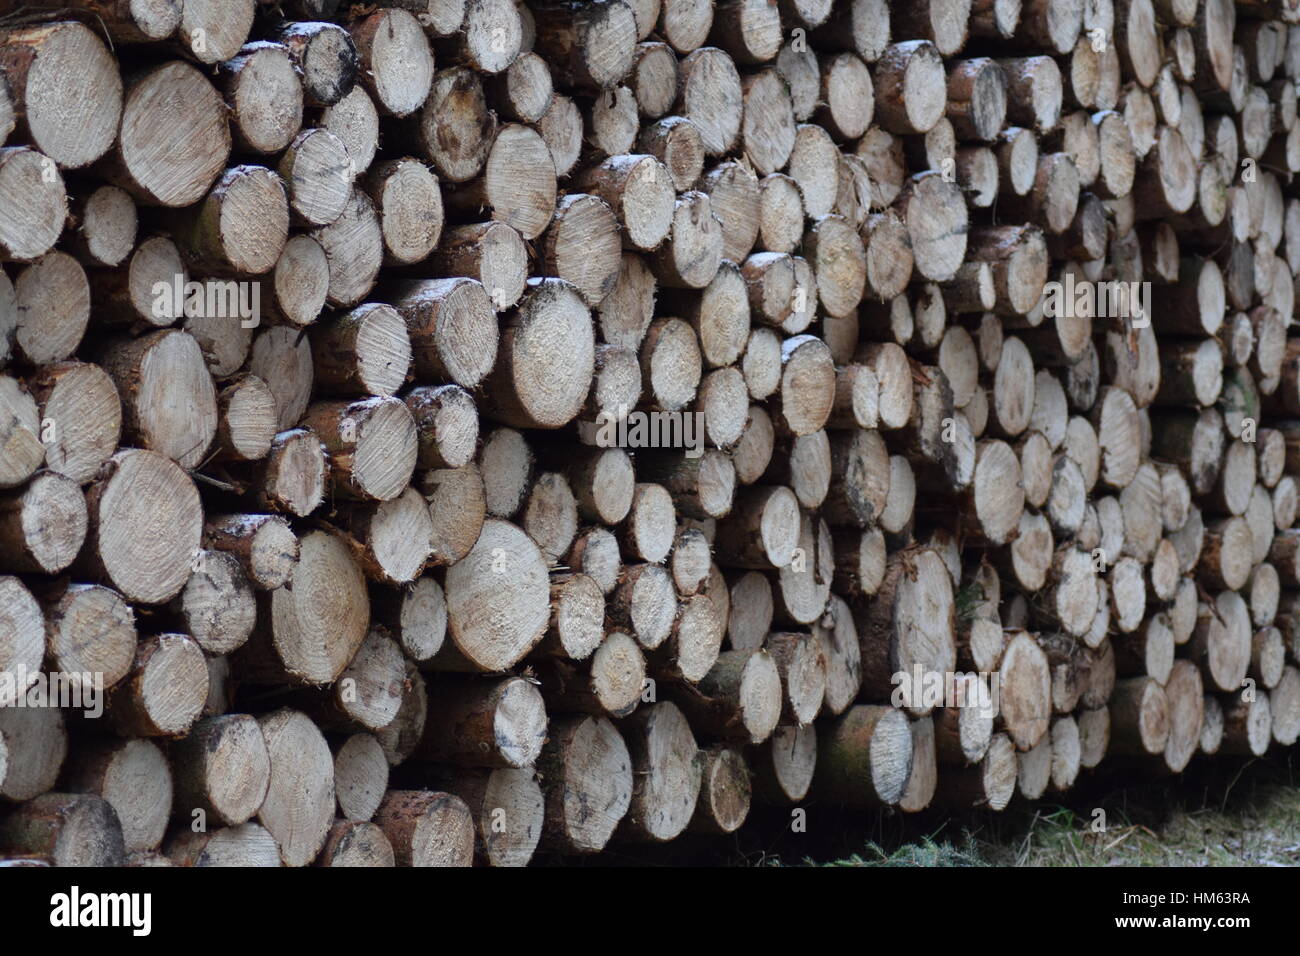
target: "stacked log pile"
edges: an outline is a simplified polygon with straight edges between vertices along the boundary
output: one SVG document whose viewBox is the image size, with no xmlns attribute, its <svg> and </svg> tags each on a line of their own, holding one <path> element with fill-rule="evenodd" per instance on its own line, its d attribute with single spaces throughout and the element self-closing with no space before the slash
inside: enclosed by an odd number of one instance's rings
<svg viewBox="0 0 1300 956">
<path fill-rule="evenodd" d="M 1176 774 L 1197 754 L 1261 755 L 1300 737 L 1300 337 L 1289 336 L 1300 264 L 1300 5 L 1293 0 L 599 0 L 280 0 L 61 0 L 0 13 L 0 674 L 0 857 L 67 865 L 525 865 L 536 853 L 583 854 L 741 828 L 754 800 L 786 806 L 997 808 L 1065 789 L 1105 759 Z M 35 692 L 75 673 L 103 680 L 104 710 L 36 705 Z M 899 671 L 925 685 L 900 700 Z M 685 429 L 647 444 L 647 427 Z"/>
</svg>

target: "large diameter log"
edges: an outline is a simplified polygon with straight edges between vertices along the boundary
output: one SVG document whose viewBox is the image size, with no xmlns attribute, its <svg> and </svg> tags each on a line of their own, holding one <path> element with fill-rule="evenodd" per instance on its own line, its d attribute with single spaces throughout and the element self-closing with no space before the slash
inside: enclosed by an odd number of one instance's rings
<svg viewBox="0 0 1300 956">
<path fill-rule="evenodd" d="M 673 839 L 685 829 L 693 816 L 701 785 L 702 768 L 700 754 L 692 731 L 681 711 L 671 702 L 663 701 L 638 710 L 626 723 L 625 736 L 632 761 L 634 784 L 631 804 L 623 825 L 631 837 L 659 842 Z"/>
<path fill-rule="evenodd" d="M 814 789 L 817 794 L 840 805 L 855 807 L 895 804 L 903 797 L 912 770 L 913 756 L 911 731 L 908 720 L 901 711 L 886 706 L 860 705 L 850 709 L 820 734 Z"/>
<path fill-rule="evenodd" d="M 495 369 L 487 381 L 487 397 L 482 406 L 484 413 L 515 427 L 558 428 L 572 420 L 580 411 L 590 387 L 595 360 L 595 344 L 590 314 L 575 287 L 559 278 L 530 279 L 530 291 L 503 328 Z"/>
<path fill-rule="evenodd" d="M 546 812 L 543 840 L 563 852 L 596 853 L 603 849 L 630 806 L 633 787 L 632 759 L 622 736 L 610 720 L 598 716 L 570 716 L 553 722 L 538 765 L 546 796 Z"/>
<path fill-rule="evenodd" d="M 199 721 L 186 738 L 174 747 L 171 754 L 176 783 L 175 814 L 188 824 L 193 823 L 194 811 L 201 810 L 209 819 L 207 825 L 239 825 L 251 819 L 261 807 L 267 795 L 271 772 L 271 761 L 262 729 L 254 718 L 246 714 L 230 714 Z"/>
<path fill-rule="evenodd" d="M 955 610 L 951 576 L 938 553 L 927 548 L 899 552 L 890 558 L 883 581 L 874 598 L 855 609 L 855 621 L 860 640 L 864 692 L 876 699 L 889 699 L 899 686 L 898 674 L 910 688 L 915 675 L 943 674 L 952 670 L 957 658 L 954 638 Z M 923 700 L 903 701 L 913 713 L 924 715 L 931 709 Z"/>
<path fill-rule="evenodd" d="M 1000 717 L 1008 735 L 1019 750 L 1026 751 L 1037 745 L 1048 731 L 1052 712 L 1052 692 L 1049 660 L 1038 644 L 1024 631 L 1012 637 L 1002 655 L 998 673 L 998 688 Z"/>
<path fill-rule="evenodd" d="M 498 671 L 511 667 L 543 637 L 549 620 L 549 586 L 545 560 L 535 544 L 519 528 L 504 521 L 489 518 L 471 551 L 448 570 L 445 583 L 450 635 L 455 648 L 473 670 Z"/>
<path fill-rule="evenodd" d="M 334 794 L 333 758 L 323 736 L 312 721 L 300 712 L 285 708 L 260 718 L 258 723 L 264 737 L 270 765 L 269 782 L 265 798 L 258 811 L 258 819 L 276 841 L 282 862 L 287 866 L 304 866 L 312 861 L 323 845 L 333 820 L 335 799 Z"/>
<path fill-rule="evenodd" d="M 184 467 L 191 468 L 204 459 L 218 427 L 217 397 L 199 346 L 194 338 L 185 332 L 169 329 L 112 346 L 104 356 L 103 365 L 113 378 L 122 398 L 127 435 L 144 446 L 168 456 Z M 178 414 L 177 393 L 184 395 L 184 414 Z"/>
<path fill-rule="evenodd" d="M 113 144 L 122 107 L 122 84 L 114 57 L 96 33 L 80 22 L 64 21 L 12 30 L 0 40 L 0 73 L 4 74 L 21 136 L 62 167 L 72 169 L 84 167 L 103 156 Z"/>
<path fill-rule="evenodd" d="M 129 600 L 152 604 L 163 603 L 177 595 L 188 579 L 202 534 L 202 513 L 197 489 L 184 471 L 173 462 L 154 452 L 127 448 L 112 457 L 86 492 L 90 525 L 83 557 L 91 575 L 106 579 Z"/>
<path fill-rule="evenodd" d="M 196 68 L 180 61 L 171 61 L 143 73 L 128 85 L 122 109 L 122 123 L 111 165 L 114 180 L 145 204 L 175 207 L 188 206 L 200 200 L 224 168 L 232 146 L 226 108 L 219 93 Z"/>
<path fill-rule="evenodd" d="M 245 650 L 257 672 L 280 681 L 302 684 L 327 684 L 338 678 L 366 637 L 370 608 L 364 577 L 343 540 L 336 534 L 320 530 L 308 533 L 300 541 L 300 554 L 287 585 L 270 593 L 270 616 L 264 619 L 266 633 L 259 633 Z"/>
</svg>

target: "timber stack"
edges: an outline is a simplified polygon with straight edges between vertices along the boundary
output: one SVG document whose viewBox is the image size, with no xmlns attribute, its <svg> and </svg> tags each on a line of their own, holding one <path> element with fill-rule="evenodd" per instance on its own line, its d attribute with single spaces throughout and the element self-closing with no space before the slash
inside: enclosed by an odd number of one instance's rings
<svg viewBox="0 0 1300 956">
<path fill-rule="evenodd" d="M 1300 336 L 1290 336 L 1300 264 L 1300 2 L 1292 0 L 385 0 L 58 0 L 0 12 L 0 858 L 65 865 L 523 865 L 536 855 L 591 854 L 741 828 L 752 805 L 990 809 L 1064 790 L 1105 760 L 1148 774 L 1292 746 L 1300 733 Z M 103 689 L 102 709 L 63 701 L 77 674 Z"/>
</svg>

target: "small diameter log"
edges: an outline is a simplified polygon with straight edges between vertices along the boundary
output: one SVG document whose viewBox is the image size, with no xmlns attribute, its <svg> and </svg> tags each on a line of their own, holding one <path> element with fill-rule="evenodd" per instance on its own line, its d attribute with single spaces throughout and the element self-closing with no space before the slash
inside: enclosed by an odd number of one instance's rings
<svg viewBox="0 0 1300 956">
<path fill-rule="evenodd" d="M 374 735 L 364 733 L 348 736 L 334 752 L 335 793 L 339 811 L 348 821 L 369 821 L 378 809 L 388 787 L 389 769 L 382 747 Z"/>
<path fill-rule="evenodd" d="M 116 450 L 121 431 L 121 403 L 112 380 L 98 365 L 69 361 L 44 366 L 27 383 L 39 407 L 39 420 L 53 422 L 53 432 L 45 443 L 45 465 L 52 471 L 65 475 L 83 485 L 92 479 L 101 466 Z M 16 447 L 9 453 L 20 460 Z"/>
<path fill-rule="evenodd" d="M 602 641 L 605 605 L 604 594 L 595 579 L 586 574 L 572 573 L 553 576 L 551 583 L 551 618 L 546 636 L 540 648 L 543 653 L 555 654 L 576 661 L 589 658 Z"/>
<path fill-rule="evenodd" d="M 937 795 L 941 802 L 957 807 L 986 807 L 993 810 L 1003 810 L 1015 794 L 1018 776 L 1018 761 L 1015 746 L 1005 734 L 994 734 L 986 754 L 978 764 L 958 770 L 950 770 L 940 776 L 940 785 Z"/>
<path fill-rule="evenodd" d="M 527 239 L 535 239 L 545 230 L 555 211 L 555 183 L 556 167 L 550 149 L 540 135 L 530 127 L 509 123 L 498 132 L 487 155 L 482 176 L 468 183 L 448 196 L 448 202 L 454 210 L 475 210 L 485 207 L 492 209 L 492 218 L 512 226 Z"/>
<path fill-rule="evenodd" d="M 1117 682 L 1109 706 L 1111 721 L 1111 753 L 1142 756 L 1163 754 L 1169 737 L 1170 725 L 1167 698 L 1163 689 L 1154 679 L 1147 677 L 1135 677 Z"/>
<path fill-rule="evenodd" d="M 789 725 L 778 728 L 768 743 L 751 749 L 751 757 L 755 773 L 754 792 L 763 802 L 786 806 L 800 802 L 805 798 L 813 782 L 818 750 L 815 723 L 802 727 Z"/>
<path fill-rule="evenodd" d="M 376 396 L 358 401 L 323 401 L 313 404 L 304 416 L 303 425 L 319 436 L 329 461 L 331 485 L 336 494 L 353 500 L 389 501 L 399 497 L 408 485 L 415 466 L 418 450 L 418 442 L 413 416 L 405 404 L 396 398 Z"/>
<path fill-rule="evenodd" d="M 249 461 L 261 459 L 268 453 L 276 431 L 278 413 L 274 394 L 264 381 L 253 375 L 243 375 L 234 380 L 217 394 L 218 423 L 215 441 L 219 457 L 226 460 Z"/>
<path fill-rule="evenodd" d="M 748 768 L 744 758 L 738 750 L 726 746 L 716 745 L 702 751 L 702 783 L 699 797 L 690 827 L 693 831 L 709 834 L 727 834 L 735 832 L 743 823 L 748 814 L 751 797 L 751 786 Z"/>
<path fill-rule="evenodd" d="M 286 48 L 301 77 L 303 98 L 312 107 L 329 107 L 335 105 L 352 91 L 359 66 L 356 48 L 350 34 L 336 23 L 312 21 L 308 22 L 285 22 L 273 31 L 274 38 Z"/>
<path fill-rule="evenodd" d="M 26 801 L 54 788 L 67 752 L 68 744 L 62 712 L 59 708 L 0 706 L 0 735 L 4 736 L 6 770 L 4 778 L 0 780 L 0 795 L 14 802 Z M 13 693 L 7 687 L 3 700 L 8 705 L 14 701 Z M 38 660 L 30 664 L 30 672 L 34 674 L 40 665 Z M 12 673 L 13 664 L 7 664 Z"/>
<path fill-rule="evenodd" d="M 1027 633 L 1021 632 L 1010 639 L 1000 661 L 999 670 L 999 705 L 1001 721 L 1008 735 L 1019 750 L 1024 751 L 1036 746 L 1048 732 L 1052 709 L 1052 683 L 1049 659 L 1037 643 Z"/>
<path fill-rule="evenodd" d="M 520 306 L 508 318 L 503 329 L 495 369 L 487 381 L 483 412 L 514 427 L 559 428 L 577 416 L 588 394 L 595 363 L 595 344 L 590 314 L 576 287 L 560 278 L 530 279 L 529 290 Z"/>
<path fill-rule="evenodd" d="M 1243 691 L 1235 694 L 1224 703 L 1223 739 L 1218 752 L 1234 755 L 1260 757 L 1267 752 L 1272 736 L 1272 719 L 1269 694 L 1261 689 L 1250 693 Z"/>
<path fill-rule="evenodd" d="M 246 823 L 236 827 L 216 828 L 197 834 L 187 828 L 175 834 L 166 845 L 167 856 L 176 866 L 215 867 L 278 867 L 282 865 L 275 840 L 265 828 L 255 823 Z"/>
<path fill-rule="evenodd" d="M 407 157 L 376 164 L 366 176 L 365 187 L 373 201 L 380 220 L 385 252 L 385 262 L 394 266 L 412 265 L 423 261 L 437 245 L 443 228 L 443 203 L 437 176 L 418 160 Z"/>
<path fill-rule="evenodd" d="M 755 569 L 780 568 L 788 565 L 798 544 L 799 524 L 799 510 L 797 498 L 789 488 L 779 486 L 754 486 L 742 489 L 737 495 L 730 515 L 720 523 L 714 545 L 720 560 L 728 566 Z"/>
<path fill-rule="evenodd" d="M 365 639 L 370 610 L 364 577 L 343 540 L 336 533 L 311 531 L 300 540 L 300 556 L 286 585 L 271 592 L 269 627 L 260 630 L 246 650 L 250 674 L 298 684 L 327 684 L 337 679 Z"/>
<path fill-rule="evenodd" d="M 120 594 L 110 588 L 89 584 L 73 584 L 46 597 L 44 607 L 47 658 L 52 666 L 65 674 L 101 674 L 104 688 L 110 688 L 127 675 L 133 662 L 137 640 L 134 612 Z M 21 598 L 14 609 L 22 610 Z"/>
<path fill-rule="evenodd" d="M 299 552 L 298 540 L 284 519 L 276 515 L 237 514 L 215 516 L 207 520 L 204 532 L 205 547 L 233 555 L 240 563 L 251 584 L 261 590 L 273 590 L 287 582 L 298 560 Z"/>
<path fill-rule="evenodd" d="M 119 342 L 109 347 L 102 360 L 105 369 L 114 380 L 123 399 L 124 419 L 127 436 L 147 447 L 177 461 L 182 467 L 191 468 L 203 460 L 215 436 L 218 424 L 217 397 L 199 345 L 191 335 L 175 329 L 168 329 L 133 340 Z M 177 393 L 186 395 L 183 405 L 185 414 L 178 414 Z"/>
<path fill-rule="evenodd" d="M 329 466 L 322 444 L 315 432 L 304 427 L 281 432 L 272 440 L 271 447 L 258 472 L 256 496 L 260 504 L 273 511 L 302 516 L 309 514 L 323 501 Z"/>
<path fill-rule="evenodd" d="M 71 564 L 85 539 L 88 521 L 85 499 L 75 481 L 60 474 L 46 472 L 38 474 L 21 492 L 0 496 L 0 542 L 4 543 L 5 553 L 0 558 L 0 570 L 52 574 L 62 570 Z"/>
<path fill-rule="evenodd" d="M 638 38 L 638 22 L 632 7 L 625 3 L 611 3 L 576 6 L 551 2 L 531 10 L 535 24 L 535 48 L 565 85 L 582 90 L 609 89 L 631 70 Z"/>
<path fill-rule="evenodd" d="M 437 774 L 467 805 L 477 828 L 475 856 L 480 862 L 493 866 L 526 866 L 541 839 L 544 815 L 544 797 L 531 767 L 523 769 L 463 769 L 449 774 Z"/>
<path fill-rule="evenodd" d="M 546 713 L 541 694 L 533 683 L 523 678 L 485 681 L 477 678 L 448 678 L 436 685 L 435 694 L 439 702 L 439 720 L 427 723 L 417 754 L 417 758 L 462 766 L 528 767 L 536 761 L 546 737 Z"/>
<path fill-rule="evenodd" d="M 145 639 L 138 645 L 131 671 L 110 693 L 107 710 L 114 727 L 124 735 L 151 737 L 183 737 L 199 716 L 208 695 L 208 674 L 202 651 L 194 640 L 183 634 L 163 634 Z"/>
<path fill-rule="evenodd" d="M 652 267 L 660 283 L 677 288 L 704 288 L 713 278 L 723 257 L 723 225 L 715 214 L 709 194 L 694 190 L 680 194 L 674 206 L 671 228 L 667 238 L 652 256 Z"/>
<path fill-rule="evenodd" d="M 960 687 L 954 687 L 953 702 L 961 705 L 936 709 L 933 714 L 933 728 L 937 759 L 940 765 L 962 767 L 975 764 L 983 759 L 993 738 L 994 716 L 991 707 L 979 706 L 979 699 L 989 700 L 990 691 L 985 678 L 976 676 L 974 680 L 960 680 Z"/>
<path fill-rule="evenodd" d="M 1181 772 L 1197 751 L 1201 741 L 1204 706 L 1204 698 L 1200 673 L 1191 661 L 1179 660 L 1174 663 L 1170 676 L 1164 687 L 1168 705 L 1169 725 L 1169 735 L 1164 752 L 1165 765 L 1173 772 Z"/>
<path fill-rule="evenodd" d="M 0 828 L 0 847 L 8 854 L 37 857 L 55 866 L 122 866 L 125 860 L 123 832 L 116 813 L 108 801 L 94 794 L 48 792 L 28 801 L 11 814 Z"/>
<path fill-rule="evenodd" d="M 767 739 L 776 727 L 780 716 L 782 703 L 780 670 L 767 650 L 733 650 L 723 652 L 707 675 L 696 685 L 672 685 L 673 698 L 689 717 L 693 726 L 710 735 L 738 742 L 758 744 Z"/>
<path fill-rule="evenodd" d="M 444 792 L 424 790 L 389 790 L 376 813 L 374 822 L 381 828 L 392 845 L 397 866 L 430 867 L 468 867 L 473 863 L 475 826 L 473 815 L 460 797 Z"/>
<path fill-rule="evenodd" d="M 907 182 L 894 205 L 906 224 L 916 271 L 931 281 L 946 282 L 954 279 L 966 254 L 967 240 L 967 215 L 965 203 L 960 201 L 960 191 L 956 184 L 948 182 L 939 171 L 930 170 L 916 175 Z"/>
<path fill-rule="evenodd" d="M 491 369 L 496 357 L 496 323 L 491 301 L 483 284 L 467 277 L 432 280 L 419 280 L 397 284 L 391 291 L 394 307 L 405 321 L 410 339 L 412 371 L 419 379 L 454 382 L 468 389 L 477 386 Z"/>
<path fill-rule="evenodd" d="M 171 608 L 186 632 L 209 654 L 218 655 L 232 653 L 246 642 L 256 622 L 257 611 L 252 588 L 237 558 L 230 554 L 212 551 L 198 551 L 192 561 L 193 572 L 181 593 L 172 603 Z"/>
<path fill-rule="evenodd" d="M 820 711 L 824 700 L 826 681 L 826 661 L 819 642 L 810 634 L 774 632 L 768 635 L 765 646 L 776 666 L 781 679 L 783 717 L 801 726 L 812 722 Z"/>
<path fill-rule="evenodd" d="M 378 10 L 350 27 L 361 68 L 358 75 L 383 112 L 400 118 L 412 114 L 426 101 L 432 85 L 434 70 L 434 56 L 420 23 L 411 13 L 400 9 Z"/>
<path fill-rule="evenodd" d="M 390 867 L 396 865 L 392 847 L 381 828 L 368 822 L 340 821 L 332 825 L 316 865 L 334 867 Z"/>
<path fill-rule="evenodd" d="M 667 237 L 672 226 L 675 199 L 671 177 L 666 167 L 653 156 L 642 154 L 627 154 L 611 157 L 586 172 L 580 182 L 581 186 L 604 201 L 614 212 L 623 231 L 623 241 L 629 248 L 652 252 Z"/>
</svg>

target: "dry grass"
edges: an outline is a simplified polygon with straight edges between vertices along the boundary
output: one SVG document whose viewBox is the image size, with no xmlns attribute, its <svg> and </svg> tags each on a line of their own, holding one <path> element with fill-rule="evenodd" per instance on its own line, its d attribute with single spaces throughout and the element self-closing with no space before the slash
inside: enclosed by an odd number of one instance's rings
<svg viewBox="0 0 1300 956">
<path fill-rule="evenodd" d="M 1067 804 L 1042 801 L 1014 805 L 1002 814 L 932 815 L 929 831 L 919 834 L 902 832 L 865 839 L 857 852 L 796 860 L 788 853 L 748 861 L 762 865 L 905 866 L 1300 866 L 1300 781 L 1293 754 L 1236 765 L 1227 775 L 1188 774 L 1180 777 L 1119 787 L 1094 786 L 1092 794 L 1072 794 Z"/>
</svg>

